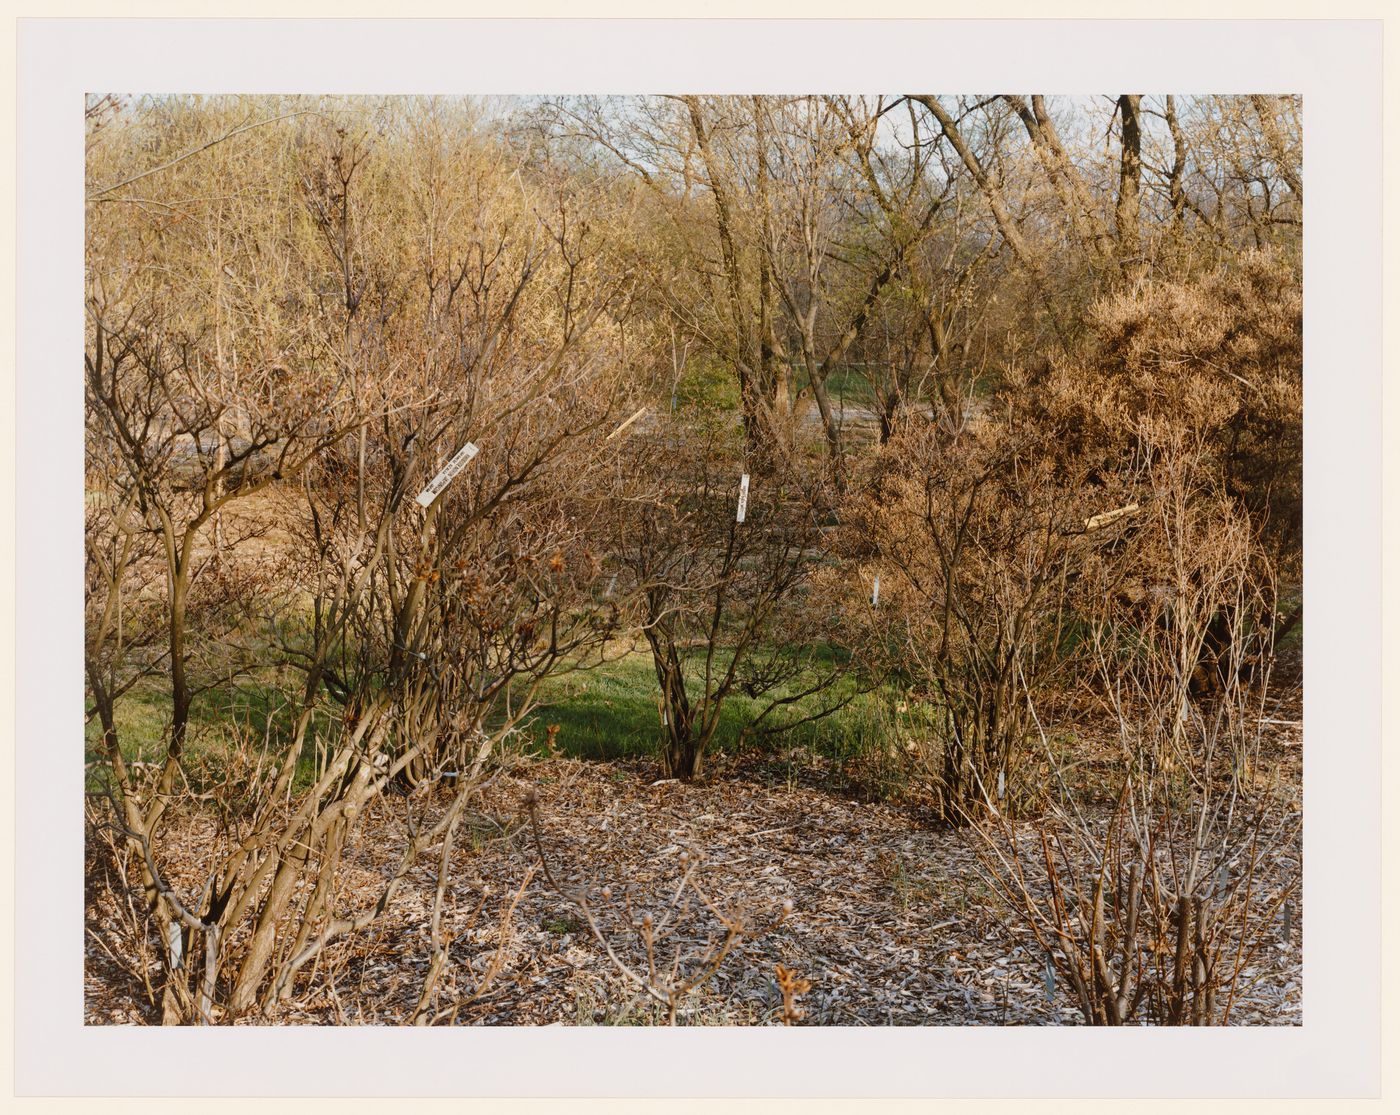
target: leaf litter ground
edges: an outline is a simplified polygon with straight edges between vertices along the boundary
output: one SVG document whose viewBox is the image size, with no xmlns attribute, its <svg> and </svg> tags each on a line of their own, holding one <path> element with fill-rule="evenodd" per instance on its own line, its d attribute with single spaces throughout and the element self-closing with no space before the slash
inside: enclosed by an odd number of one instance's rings
<svg viewBox="0 0 1400 1115">
<path fill-rule="evenodd" d="M 554 758 L 520 764 L 485 788 L 458 841 L 444 915 L 452 962 L 434 1001 L 444 1020 L 458 1024 L 646 1024 L 660 1017 L 610 960 L 575 905 L 538 875 L 519 891 L 539 855 L 522 803 L 532 788 L 537 793 L 542 842 L 553 877 L 565 892 L 588 886 L 604 937 L 623 962 L 645 971 L 647 953 L 635 925 L 647 911 L 661 923 L 687 863 L 700 863 L 695 877 L 718 911 L 767 926 L 790 899 L 794 912 L 768 933 L 741 942 L 709 980 L 686 997 L 677 1018 L 684 1025 L 773 1025 L 783 1014 L 775 967 L 781 964 L 812 984 L 800 1001 L 806 1025 L 1075 1025 L 1080 1017 L 1061 989 L 1048 996 L 1044 954 L 1030 933 L 1000 906 L 980 866 L 975 837 L 932 824 L 918 807 L 862 802 L 813 786 L 770 780 L 759 766 L 699 785 L 660 779 L 651 764 Z M 254 1024 L 402 1024 L 411 1017 L 432 954 L 426 930 L 436 887 L 435 859 L 430 855 L 411 871 L 376 928 L 330 948 L 291 1001 L 242 1020 Z M 142 988 L 117 953 L 112 923 L 121 914 L 101 888 L 89 886 L 85 1016 L 89 1024 L 154 1022 Z M 346 858 L 343 913 L 373 904 L 403 845 L 407 807 L 425 819 L 444 806 L 447 793 L 429 790 L 377 802 Z M 1271 930 L 1277 940 L 1257 956 L 1231 1018 L 1239 1024 L 1290 1025 L 1301 1023 L 1301 918 L 1296 907 Z M 666 970 L 677 953 L 691 966 L 710 952 L 722 929 L 713 912 L 694 902 L 657 932 L 654 963 Z M 188 892 L 198 893 L 213 827 L 206 818 L 177 821 L 168 872 Z M 1300 767 L 1300 729 L 1285 722 L 1271 730 L 1270 750 L 1293 777 Z M 1262 885 L 1296 867 L 1300 849 L 1293 846 L 1265 865 Z M 483 994 L 463 1000 L 499 951 L 501 968 Z M 501 933 L 501 914 L 519 893 L 508 931 Z"/>
</svg>

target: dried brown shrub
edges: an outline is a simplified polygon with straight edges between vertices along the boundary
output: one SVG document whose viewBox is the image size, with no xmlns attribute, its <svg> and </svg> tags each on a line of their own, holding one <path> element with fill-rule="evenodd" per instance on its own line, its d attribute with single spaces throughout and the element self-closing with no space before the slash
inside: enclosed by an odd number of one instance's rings
<svg viewBox="0 0 1400 1115">
<path fill-rule="evenodd" d="M 868 667 L 895 676 L 932 716 L 932 737 L 921 752 L 944 819 L 961 825 L 993 801 L 998 809 L 1012 807 L 1021 791 L 1018 774 L 1033 720 L 1028 694 L 1039 694 L 1049 677 L 1064 629 L 1065 583 L 1075 560 L 1074 534 L 1083 532 L 1083 496 L 1056 474 L 1038 431 L 1018 423 L 1006 399 L 996 402 L 996 416 L 953 433 L 934 421 L 911 422 L 884 447 L 869 483 L 848 508 L 845 544 L 871 590 L 868 607 L 853 603 L 852 612 L 866 620 L 854 633 Z M 879 601 L 872 588 L 879 575 Z"/>
<path fill-rule="evenodd" d="M 1200 440 L 1206 455 L 1205 466 L 1219 478 L 1224 494 L 1246 508 L 1283 577 L 1296 581 L 1301 571 L 1302 456 L 1302 291 L 1297 268 L 1278 252 L 1246 252 L 1230 265 L 1192 281 L 1147 281 L 1097 302 L 1090 315 L 1091 339 L 1081 350 L 1056 357 L 1044 377 L 1026 377 L 1024 401 L 1038 420 L 1056 432 L 1057 459 L 1070 469 L 1086 469 L 1092 481 L 1110 488 L 1141 470 L 1147 447 L 1143 424 L 1162 429 Z"/>
<path fill-rule="evenodd" d="M 1072 784 L 1062 762 L 1054 765 L 1060 793 L 1048 816 L 1023 829 L 1004 822 L 981 830 L 987 873 L 1012 912 L 1032 929 L 1089 1024 L 1118 1025 L 1144 1020 L 1171 1025 L 1225 1025 L 1255 955 L 1275 940 L 1274 918 L 1298 888 L 1298 875 L 1286 865 L 1297 841 L 1299 818 L 1280 785 L 1254 777 L 1268 697 L 1274 587 L 1250 517 L 1221 490 L 1203 441 L 1164 440 L 1144 421 L 1143 436 L 1153 453 L 1145 475 L 1156 495 L 1143 514 L 1147 522 L 1115 552 L 1095 552 L 1086 564 L 1078 590 L 1085 628 L 1083 661 L 1097 674 L 1101 718 L 1116 735 L 1119 800 L 1106 818 L 1097 814 Z M 1123 591 L 1124 581 L 1147 586 L 1139 595 Z"/>
</svg>

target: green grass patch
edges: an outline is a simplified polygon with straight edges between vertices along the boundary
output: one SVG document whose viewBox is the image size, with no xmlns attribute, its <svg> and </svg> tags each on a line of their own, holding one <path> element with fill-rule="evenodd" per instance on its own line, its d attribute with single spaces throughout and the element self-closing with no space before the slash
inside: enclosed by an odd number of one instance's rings
<svg viewBox="0 0 1400 1115">
<path fill-rule="evenodd" d="M 662 745 L 663 732 L 658 701 L 658 685 L 650 653 L 640 649 L 598 668 L 553 678 L 542 686 L 542 702 L 527 730 L 537 748 L 543 748 L 549 724 L 560 725 L 556 743 L 562 752 L 574 758 L 610 760 L 657 756 Z M 889 700 L 889 693 L 876 692 L 856 695 L 849 704 L 826 717 L 783 730 L 782 726 L 816 713 L 824 705 L 849 694 L 858 686 L 854 677 L 841 680 L 827 693 L 803 698 L 769 717 L 762 726 L 778 730 L 748 737 L 744 746 L 775 755 L 805 750 L 828 759 L 837 768 L 857 764 L 887 741 L 887 718 L 881 715 L 880 702 Z M 754 698 L 738 690 L 724 702 L 712 747 L 713 751 L 734 753 L 747 729 L 769 704 L 770 696 Z M 820 665 L 828 667 L 838 659 L 833 650 Z M 802 687 L 800 681 L 786 692 L 794 692 Z"/>
<path fill-rule="evenodd" d="M 889 690 L 855 695 L 848 705 L 826 717 L 784 729 L 857 689 L 854 673 L 823 694 L 805 697 L 774 713 L 763 724 L 764 734 L 746 733 L 772 697 L 752 697 L 738 689 L 724 703 L 710 754 L 736 753 L 740 747 L 787 767 L 792 778 L 815 756 L 824 760 L 837 780 L 880 784 L 881 795 L 893 785 L 894 775 L 884 764 L 890 735 Z M 642 649 L 593 669 L 573 671 L 543 682 L 540 704 L 524 726 L 526 749 L 541 755 L 545 749 L 549 724 L 559 724 L 556 745 L 568 757 L 607 761 L 657 757 L 663 742 L 656 676 L 649 651 Z M 235 768 L 233 756 L 242 742 L 246 755 L 267 746 L 269 756 L 278 753 L 295 728 L 294 680 L 270 670 L 197 695 L 192 706 L 186 744 L 186 774 L 194 787 L 217 785 Z M 169 739 L 171 707 L 168 684 L 153 677 L 136 686 L 117 703 L 117 725 L 127 762 L 161 762 Z M 330 712 L 318 712 L 298 763 L 297 789 L 310 784 L 316 768 L 316 736 L 328 734 L 333 727 Z M 85 749 L 88 763 L 100 760 L 100 726 L 95 718 L 86 724 Z M 812 669 L 830 670 L 844 659 L 832 649 L 813 658 Z M 90 768 L 89 789 L 96 789 L 97 765 Z M 799 690 L 806 682 L 797 680 L 787 692 Z"/>
<path fill-rule="evenodd" d="M 255 676 L 198 693 L 192 701 L 185 748 L 187 771 L 218 779 L 238 739 L 277 754 L 295 729 L 297 712 L 286 685 L 279 682 L 275 671 L 266 671 L 264 677 Z M 116 702 L 115 716 L 123 757 L 129 762 L 163 762 L 170 735 L 173 707 L 168 683 L 155 676 L 139 683 Z M 296 786 L 309 785 L 315 768 L 315 739 L 318 729 L 330 726 L 330 715 L 323 712 L 316 714 L 299 759 Z M 95 716 L 85 724 L 85 764 L 101 760 L 101 725 Z M 89 790 L 98 788 L 90 773 Z"/>
<path fill-rule="evenodd" d="M 868 405 L 873 395 L 869 379 L 863 371 L 853 367 L 846 366 L 835 369 L 827 377 L 826 384 L 828 395 L 832 402 L 838 406 L 843 402 L 860 405 Z"/>
</svg>

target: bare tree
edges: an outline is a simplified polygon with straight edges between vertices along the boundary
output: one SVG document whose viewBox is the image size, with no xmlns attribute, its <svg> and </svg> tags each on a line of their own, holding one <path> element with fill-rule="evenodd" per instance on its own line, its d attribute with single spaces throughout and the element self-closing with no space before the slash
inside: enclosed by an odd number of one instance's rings
<svg viewBox="0 0 1400 1115">
<path fill-rule="evenodd" d="M 637 600 L 638 623 L 651 653 L 659 687 L 663 762 L 670 775 L 689 780 L 702 774 L 704 758 L 719 728 L 725 702 L 737 692 L 766 702 L 744 728 L 744 735 L 791 729 L 801 722 L 828 714 L 851 699 L 851 693 L 833 697 L 797 720 L 780 716 L 801 700 L 828 691 L 843 671 L 817 663 L 822 621 L 808 616 L 802 590 L 821 560 L 822 523 L 829 510 L 826 492 L 803 477 L 766 475 L 749 486 L 739 464 L 714 437 L 693 439 L 673 428 L 660 438 L 634 439 L 636 489 L 627 497 L 633 512 L 614 556 Z"/>
</svg>

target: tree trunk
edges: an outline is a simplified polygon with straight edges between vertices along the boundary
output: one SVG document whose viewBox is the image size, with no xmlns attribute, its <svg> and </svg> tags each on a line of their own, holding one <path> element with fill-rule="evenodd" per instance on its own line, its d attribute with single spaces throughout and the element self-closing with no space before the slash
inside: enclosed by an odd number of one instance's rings
<svg viewBox="0 0 1400 1115">
<path fill-rule="evenodd" d="M 1170 171 L 1168 189 L 1173 232 L 1179 239 L 1184 232 L 1185 207 L 1184 176 L 1187 160 L 1187 150 L 1186 139 L 1176 114 L 1174 97 L 1168 94 L 1165 99 L 1165 119 L 1173 141 L 1174 160 Z"/>
<path fill-rule="evenodd" d="M 1125 279 L 1133 282 L 1146 274 L 1146 262 L 1141 255 L 1140 226 L 1141 144 L 1140 95 L 1121 95 L 1118 102 L 1122 130 L 1119 185 L 1116 214 L 1120 261 Z"/>
<path fill-rule="evenodd" d="M 728 187 L 720 174 L 698 97 L 688 96 L 683 99 L 688 109 L 693 135 L 704 162 L 716 213 L 716 221 L 732 327 L 731 350 L 740 389 L 746 438 L 750 450 L 762 455 L 766 440 L 760 385 L 755 382 L 754 349 L 749 317 L 744 304 L 741 265 L 734 235 L 732 208 Z"/>
</svg>

